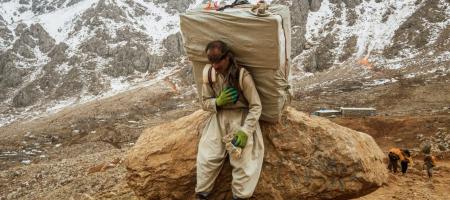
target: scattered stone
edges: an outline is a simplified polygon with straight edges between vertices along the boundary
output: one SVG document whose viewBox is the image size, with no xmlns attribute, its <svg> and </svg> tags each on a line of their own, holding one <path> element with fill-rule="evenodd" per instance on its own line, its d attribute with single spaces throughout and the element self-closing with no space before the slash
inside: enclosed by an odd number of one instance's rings
<svg viewBox="0 0 450 200">
<path fill-rule="evenodd" d="M 20 183 L 21 187 L 28 187 L 30 185 L 28 181 L 24 181 L 26 182 L 22 182 L 21 185 Z"/>
<path fill-rule="evenodd" d="M 31 162 L 31 160 L 22 160 L 21 163 L 27 165 L 29 165 Z"/>
<path fill-rule="evenodd" d="M 313 46 L 309 43 L 305 43 L 304 45 L 304 49 L 307 50 L 311 48 Z"/>
<path fill-rule="evenodd" d="M 21 175 L 22 174 L 18 171 L 14 171 L 12 175 L 14 176 L 12 177 L 17 177 Z"/>
<path fill-rule="evenodd" d="M 103 172 L 110 168 L 116 167 L 116 166 L 122 162 L 121 159 L 117 158 L 112 161 L 107 163 L 103 163 L 98 165 L 96 165 L 88 169 L 88 174 L 96 173 L 97 172 Z"/>
<path fill-rule="evenodd" d="M 27 132 L 24 136 L 24 137 L 32 139 L 36 137 L 32 134 L 30 133 L 32 132 Z"/>
<path fill-rule="evenodd" d="M 57 136 L 52 136 L 54 135 L 50 136 L 50 140 L 52 144 L 53 143 L 59 140 L 59 137 Z"/>
<path fill-rule="evenodd" d="M 14 191 L 12 192 L 7 195 L 7 199 L 16 199 L 17 197 L 17 192 Z"/>
<path fill-rule="evenodd" d="M 399 138 L 395 140 L 394 141 L 394 142 L 399 143 L 403 141 L 403 139 Z"/>
<path fill-rule="evenodd" d="M 438 147 L 440 151 L 446 151 L 447 149 L 446 144 L 444 144 L 440 143 L 439 145 L 438 143 Z"/>
<path fill-rule="evenodd" d="M 35 179 L 42 179 L 43 177 L 44 176 L 40 173 L 39 173 L 35 175 Z"/>
</svg>

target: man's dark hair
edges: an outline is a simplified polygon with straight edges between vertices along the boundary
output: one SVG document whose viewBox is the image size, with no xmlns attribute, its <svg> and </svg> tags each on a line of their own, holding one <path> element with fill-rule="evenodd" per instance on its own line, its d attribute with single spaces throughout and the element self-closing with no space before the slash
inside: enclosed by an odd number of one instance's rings
<svg viewBox="0 0 450 200">
<path fill-rule="evenodd" d="M 208 43 L 205 49 L 205 53 L 207 54 L 208 59 L 211 63 L 215 63 L 220 61 L 227 57 L 230 52 L 230 50 L 228 46 L 222 41 L 218 40 Z M 219 54 L 211 54 L 207 52 L 211 50 L 217 50 L 221 53 Z"/>
<path fill-rule="evenodd" d="M 229 86 L 234 87 L 239 90 L 240 90 L 239 83 L 239 75 L 240 67 L 237 63 L 233 53 L 226 43 L 220 40 L 216 40 L 207 44 L 206 49 L 205 47 L 205 52 L 207 55 L 208 59 L 211 63 L 215 63 L 227 58 L 229 59 L 230 63 L 229 68 L 230 66 L 228 77 L 226 77 L 228 80 Z M 214 49 L 216 49 L 221 53 L 217 54 L 211 54 L 208 52 Z"/>
</svg>

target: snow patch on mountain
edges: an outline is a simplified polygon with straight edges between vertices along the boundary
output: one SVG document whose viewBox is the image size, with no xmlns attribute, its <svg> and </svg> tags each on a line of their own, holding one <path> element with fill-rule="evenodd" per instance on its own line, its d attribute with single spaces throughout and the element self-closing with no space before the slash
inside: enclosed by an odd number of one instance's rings
<svg viewBox="0 0 450 200">
<path fill-rule="evenodd" d="M 18 0 L 12 0 L 12 1 L 0 3 L 0 14 L 4 19 L 9 30 L 15 30 L 18 24 L 23 23 L 29 25 L 37 23 L 41 24 L 50 35 L 57 43 L 64 42 L 68 44 L 73 54 L 78 53 L 76 50 L 78 46 L 84 39 L 89 37 L 93 33 L 84 27 L 74 35 L 70 35 L 74 28 L 76 20 L 80 19 L 83 13 L 90 8 L 97 6 L 99 0 L 83 0 L 69 6 L 67 6 L 42 14 L 36 14 L 31 11 L 31 5 L 21 5 Z M 178 14 L 170 14 L 166 12 L 167 3 L 157 4 L 149 1 L 137 0 L 132 1 L 147 13 L 140 15 L 135 13 L 135 7 L 131 6 L 124 0 L 118 0 L 116 1 L 106 1 L 105 4 L 116 4 L 128 13 L 132 13 L 134 15 L 127 15 L 128 20 L 127 23 L 121 23 L 112 21 L 112 20 L 103 18 L 110 35 L 114 37 L 117 30 L 130 25 L 136 30 L 140 30 L 150 37 L 151 41 L 148 45 L 154 47 L 152 53 L 160 53 L 161 43 L 166 37 L 179 31 L 178 25 L 179 21 Z M 17 12 L 21 8 L 27 8 L 23 13 Z"/>
<path fill-rule="evenodd" d="M 85 95 L 81 97 L 70 97 L 66 99 L 53 101 L 49 103 L 47 108 L 45 110 L 41 111 L 33 109 L 33 107 L 28 107 L 13 115 L 11 114 L 0 114 L 0 127 L 7 125 L 14 122 L 18 120 L 30 120 L 38 118 L 52 114 L 69 107 L 74 106 L 96 100 L 104 99 L 115 95 L 122 92 L 139 88 L 152 86 L 172 76 L 181 70 L 183 66 L 178 66 L 174 67 L 169 67 L 163 68 L 157 72 L 153 74 L 143 73 L 139 74 L 140 77 L 130 81 L 123 77 L 115 78 L 110 79 L 110 90 L 106 92 L 99 95 Z M 192 92 L 196 88 L 190 88 L 193 89 L 185 92 Z M 153 78 L 149 80 L 149 77 L 153 77 Z"/>
<path fill-rule="evenodd" d="M 72 29 L 74 25 L 74 20 L 80 16 L 83 12 L 92 7 L 96 5 L 97 2 L 88 0 L 85 0 L 71 6 L 56 10 L 52 12 L 39 16 L 34 23 L 40 23 L 51 36 L 55 39 L 57 43 L 62 42 L 68 38 L 68 34 Z"/>
<path fill-rule="evenodd" d="M 439 22 L 434 23 L 426 22 L 426 26 L 429 27 L 430 27 L 430 32 L 429 41 L 432 41 L 427 45 L 431 46 L 436 44 L 437 39 L 442 31 L 449 26 L 450 26 L 450 2 L 445 0 L 440 0 L 437 8 L 444 9 L 446 10 L 444 12 L 446 16 L 446 20 Z"/>
<path fill-rule="evenodd" d="M 322 31 L 321 33 L 321 31 L 327 23 L 328 24 L 333 18 L 334 14 L 332 9 L 336 9 L 336 7 L 327 0 L 324 0 L 321 5 L 320 9 L 318 11 L 314 12 L 310 12 L 308 15 L 306 26 L 306 31 L 305 38 L 309 40 L 313 40 L 320 37 L 325 37 L 326 33 Z"/>
<path fill-rule="evenodd" d="M 179 67 L 169 67 L 161 69 L 164 50 L 162 43 L 166 37 L 179 32 L 179 18 L 176 10 L 167 11 L 168 3 L 161 3 L 157 4 L 152 1 L 144 0 L 129 1 L 125 0 L 108 0 L 104 1 L 96 0 L 64 1 L 49 1 L 22 3 L 18 0 L 12 0 L 7 2 L 0 2 L 0 31 L 5 30 L 11 37 L 7 38 L 1 37 L 0 42 L 0 54 L 11 55 L 2 59 L 14 58 L 14 61 L 6 60 L 9 66 L 8 70 L 21 69 L 25 74 L 17 87 L 1 88 L 9 95 L 2 99 L 0 103 L 1 115 L 0 126 L 8 124 L 18 119 L 32 118 L 37 115 L 46 112 L 55 112 L 65 107 L 107 97 L 138 87 L 144 87 L 155 83 L 179 70 Z M 24 107 L 16 108 L 12 106 L 15 98 L 22 93 L 27 93 L 30 87 L 32 91 L 38 91 L 38 96 L 33 98 L 34 102 Z M 36 37 L 42 29 L 35 29 L 31 30 L 30 26 L 39 27 L 39 23 L 48 35 L 56 41 L 49 51 L 43 52 L 41 44 L 42 40 Z M 106 73 L 117 68 L 124 71 L 129 70 L 126 75 Z M 30 51 L 30 58 L 26 58 L 17 49 L 18 43 L 25 52 Z M 90 44 L 90 41 L 98 42 L 99 34 L 102 38 L 99 48 L 104 48 L 97 51 L 97 46 Z M 62 91 L 72 87 L 76 87 L 76 92 L 66 94 Z M 145 58 L 130 62 L 125 59 L 130 56 Z M 51 91 L 41 88 L 41 84 L 50 84 Z M 100 86 L 92 91 L 91 80 Z M 54 78 L 57 73 L 62 79 L 56 78 L 48 81 L 40 79 Z M 21 23 L 21 31 L 17 36 L 15 30 Z M 136 44 L 142 44 L 146 49 L 141 51 Z M 115 13 L 113 9 L 122 10 L 124 14 Z M 121 55 L 109 54 L 120 51 Z M 50 56 L 50 54 L 54 49 L 58 50 Z M 70 82 L 63 88 L 65 82 Z M 55 95 L 55 90 L 60 93 Z M 54 95 L 57 99 L 51 99 Z M 134 34 L 129 36 L 125 34 Z"/>
<path fill-rule="evenodd" d="M 19 8 L 23 7 L 28 8 L 32 7 L 29 5 L 25 6 L 19 3 L 19 0 L 13 0 L 2 4 L 0 8 L 0 13 L 5 19 L 10 30 L 14 30 L 18 24 L 23 23 L 30 25 L 36 23 L 41 24 L 50 35 L 52 37 L 56 40 L 57 43 L 62 42 L 68 37 L 68 33 L 72 30 L 74 23 L 74 19 L 80 17 L 83 12 L 92 7 L 95 6 L 98 1 L 87 0 L 81 1 L 77 3 L 70 6 L 65 7 L 46 13 L 39 15 L 35 14 L 29 9 L 22 13 L 18 13 Z"/>
<path fill-rule="evenodd" d="M 135 2 L 139 3 L 149 10 L 151 14 L 150 16 L 140 17 L 137 18 L 136 21 L 138 24 L 144 26 L 148 32 L 151 32 L 155 43 L 159 43 L 169 35 L 177 32 L 177 29 L 170 28 L 170 26 L 175 27 L 179 24 L 179 19 L 178 15 L 174 15 L 168 14 L 165 10 L 167 3 L 163 6 L 165 7 L 157 6 L 152 3 L 147 3 L 141 0 L 136 0 Z"/>
<path fill-rule="evenodd" d="M 416 5 L 414 0 L 407 0 L 403 1 L 391 0 L 382 1 L 378 3 L 374 1 L 365 1 L 350 10 L 342 1 L 341 5 L 330 3 L 330 0 L 323 0 L 320 9 L 316 12 L 309 12 L 308 17 L 305 36 L 307 40 L 314 41 L 319 38 L 323 38 L 330 33 L 335 33 L 341 45 L 338 52 L 342 52 L 343 45 L 351 36 L 357 36 L 357 49 L 356 56 L 361 57 L 373 51 L 381 51 L 390 43 L 395 32 L 403 22 L 405 22 L 422 4 Z M 354 11 L 356 15 L 351 15 L 350 11 Z M 343 12 L 337 17 L 339 11 Z M 354 23 L 350 24 L 349 22 L 354 20 Z M 349 19 L 355 17 L 357 19 Z"/>
<path fill-rule="evenodd" d="M 389 79 L 377 79 L 372 81 L 368 83 L 363 84 L 367 86 L 373 86 L 384 85 L 390 83 L 394 83 L 398 81 L 399 80 L 397 80 L 393 78 Z"/>
<path fill-rule="evenodd" d="M 369 53 L 374 50 L 382 50 L 390 43 L 396 29 L 397 30 L 402 23 L 422 5 L 415 5 L 416 1 L 412 0 L 400 1 L 392 0 L 390 1 L 382 1 L 386 4 L 378 3 L 372 1 L 363 3 L 355 8 L 355 9 L 360 17 L 354 27 L 350 28 L 350 31 L 354 32 L 358 36 L 358 47 L 357 56 L 362 56 L 366 51 Z M 388 9 L 393 9 L 386 22 L 382 23 L 382 18 L 384 13 L 388 12 Z M 370 15 L 361 12 L 362 9 L 366 9 L 370 14 Z"/>
<path fill-rule="evenodd" d="M 45 111 L 48 113 L 53 113 L 58 111 L 66 107 L 80 104 L 88 102 L 95 100 L 98 100 L 110 97 L 122 92 L 135 89 L 144 87 L 148 87 L 157 83 L 171 76 L 172 76 L 180 70 L 181 70 L 182 66 L 177 66 L 175 67 L 169 67 L 163 68 L 154 74 L 144 73 L 136 74 L 137 78 L 136 78 L 131 81 L 124 77 L 113 78 L 109 79 L 110 86 L 110 90 L 106 92 L 99 95 L 84 95 L 79 98 L 69 98 L 64 100 L 58 101 L 54 101 L 50 107 Z M 153 78 L 149 80 L 149 77 L 155 77 Z"/>
</svg>

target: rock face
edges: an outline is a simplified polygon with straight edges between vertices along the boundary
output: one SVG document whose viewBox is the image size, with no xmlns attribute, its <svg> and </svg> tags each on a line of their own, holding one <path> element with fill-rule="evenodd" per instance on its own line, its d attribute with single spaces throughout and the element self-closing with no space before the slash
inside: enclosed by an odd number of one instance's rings
<svg viewBox="0 0 450 200">
<path fill-rule="evenodd" d="M 18 1 L 0 0 L 0 107 L 5 108 L 2 114 L 15 117 L 26 111 L 38 113 L 55 106 L 73 104 L 115 90 L 122 90 L 124 85 L 133 85 L 145 81 L 148 75 L 159 71 L 164 72 L 181 67 L 190 68 L 190 63 L 184 62 L 186 58 L 179 29 L 179 14 L 191 7 L 205 1 L 181 0 L 108 1 L 70 0 L 37 1 L 23 0 Z M 450 46 L 449 6 L 446 0 L 414 1 L 397 1 L 327 0 L 276 0 L 270 2 L 289 6 L 291 15 L 292 44 L 293 76 L 301 78 L 306 72 L 319 73 L 349 66 L 361 67 L 355 64 L 365 56 L 370 54 L 370 62 L 378 69 L 386 68 L 395 69 L 399 66 L 411 66 L 402 62 L 410 62 L 418 66 L 423 65 L 409 58 L 423 56 L 430 60 L 418 59 L 427 65 L 433 65 L 448 57 L 447 52 Z M 47 23 L 48 17 L 65 9 L 77 9 L 77 12 L 65 12 L 58 22 Z M 192 77 L 187 75 L 174 78 L 182 82 L 194 83 Z M 301 88 L 293 81 L 292 88 Z M 17 11 L 7 11 L 15 7 Z M 368 77 L 365 73 L 359 76 Z"/>
<path fill-rule="evenodd" d="M 322 0 L 309 0 L 310 6 L 310 10 L 316 12 L 314 11 L 318 11 L 320 8 L 320 6 L 322 2 Z"/>
<path fill-rule="evenodd" d="M 153 1 L 101 1 L 78 0 L 39 1 L 23 0 L 19 1 L 0 1 L 0 107 L 7 109 L 2 114 L 15 115 L 25 109 L 32 109 L 40 112 L 49 107 L 53 107 L 61 102 L 71 102 L 75 103 L 86 97 L 91 97 L 106 93 L 111 90 L 122 89 L 117 85 L 133 85 L 147 80 L 146 76 L 164 67 L 169 71 L 173 67 L 178 67 L 183 55 L 183 48 L 181 44 L 181 35 L 176 33 L 178 14 L 188 8 L 194 1 L 185 1 L 179 0 L 169 1 L 165 0 Z M 46 16 L 63 9 L 73 10 L 78 9 L 77 14 L 68 12 L 58 21 L 49 26 Z M 25 12 L 30 15 L 30 23 L 19 23 L 26 20 L 21 14 Z M 6 13 L 7 7 L 17 7 L 18 11 Z M 7 2 L 11 6 L 3 6 Z"/>
<path fill-rule="evenodd" d="M 434 39 L 433 37 L 432 28 L 427 26 L 426 22 L 433 23 L 442 23 L 446 21 L 448 22 L 448 16 L 449 16 L 447 7 L 440 6 L 441 2 L 436 0 L 432 1 L 429 1 L 421 7 L 414 13 L 396 30 L 392 43 L 383 53 L 386 58 L 394 58 L 400 55 L 401 51 L 408 49 L 424 50 L 430 48 L 430 44 L 434 43 L 432 47 L 437 47 L 435 51 L 439 52 L 442 50 L 441 46 L 446 46 L 446 49 L 450 48 L 450 43 L 440 39 L 440 37 L 446 34 L 448 35 L 449 26 L 447 25 L 447 30 L 443 29 L 439 34 L 435 34 Z M 420 34 L 415 34 L 418 30 Z"/>
<path fill-rule="evenodd" d="M 346 199 L 364 195 L 376 189 L 384 183 L 387 177 L 387 172 L 383 161 L 384 155 L 373 139 L 369 135 L 340 126 L 326 119 L 315 117 L 310 117 L 289 107 L 282 122 L 278 124 L 261 124 L 265 146 L 265 155 L 262 173 L 256 190 L 254 194 L 254 199 Z M 189 116 L 183 117 L 174 122 L 164 124 L 145 130 L 126 158 L 127 178 L 128 184 L 140 199 L 193 199 L 196 179 L 196 156 L 198 140 L 210 114 L 203 111 L 197 111 Z M 211 195 L 211 199 L 231 199 L 230 183 L 231 179 L 231 167 L 226 161 L 223 169 L 216 182 L 215 188 Z"/>
</svg>

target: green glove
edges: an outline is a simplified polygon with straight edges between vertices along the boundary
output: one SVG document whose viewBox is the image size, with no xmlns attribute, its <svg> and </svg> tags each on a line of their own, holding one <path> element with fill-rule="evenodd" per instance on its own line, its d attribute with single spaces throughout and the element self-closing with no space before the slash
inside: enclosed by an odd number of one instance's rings
<svg viewBox="0 0 450 200">
<path fill-rule="evenodd" d="M 239 93 L 237 89 L 233 87 L 228 87 L 230 88 L 226 88 L 229 90 L 232 97 L 232 102 L 234 105 L 237 101 L 239 96 Z"/>
<path fill-rule="evenodd" d="M 234 104 L 238 101 L 239 93 L 237 89 L 233 87 L 231 87 L 231 91 L 233 95 L 232 96 L 233 100 L 233 104 Z"/>
<path fill-rule="evenodd" d="M 248 137 L 246 133 L 240 130 L 240 131 L 237 132 L 234 136 L 234 137 L 231 142 L 234 146 L 242 148 L 244 148 L 246 145 Z"/>
<path fill-rule="evenodd" d="M 216 105 L 219 106 L 223 106 L 232 103 L 236 102 L 238 97 L 238 93 L 236 89 L 231 87 L 230 88 L 226 88 L 223 90 L 221 92 L 217 98 L 216 99 Z"/>
</svg>

